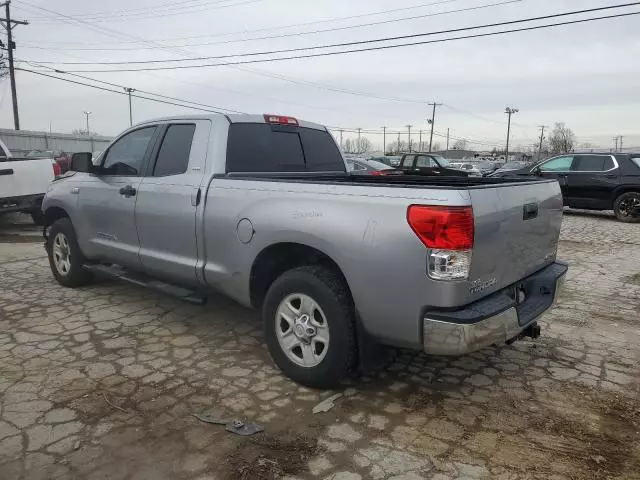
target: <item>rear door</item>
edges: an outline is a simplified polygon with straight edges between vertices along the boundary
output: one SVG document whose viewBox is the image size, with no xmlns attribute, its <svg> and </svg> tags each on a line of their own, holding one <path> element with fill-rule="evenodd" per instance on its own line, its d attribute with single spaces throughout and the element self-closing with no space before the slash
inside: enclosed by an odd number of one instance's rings
<svg viewBox="0 0 640 480">
<path fill-rule="evenodd" d="M 196 267 L 198 256 L 198 239 L 196 233 L 197 212 L 203 203 L 203 180 L 211 122 L 207 120 L 173 122 L 161 127 L 160 140 L 154 150 L 146 173 L 139 186 L 135 211 L 136 224 L 140 243 L 140 261 L 143 269 L 157 276 L 188 284 L 197 284 Z"/>
<path fill-rule="evenodd" d="M 102 258 L 113 263 L 135 268 L 139 267 L 138 253 L 139 243 L 134 214 L 135 205 L 144 167 L 149 156 L 156 138 L 157 125 L 140 127 L 126 133 L 112 143 L 101 157 L 101 168 L 99 174 L 87 176 L 72 192 L 78 195 L 78 205 L 81 213 L 78 217 L 77 226 L 81 231 L 78 236 L 87 240 L 82 247 L 87 249 L 86 255 L 92 258 Z"/>
<path fill-rule="evenodd" d="M 618 186 L 620 173 L 617 162 L 612 155 L 604 155 L 584 154 L 575 156 L 571 171 L 568 177 L 567 196 L 567 202 L 569 206 L 577 208 L 594 209 L 603 209 L 612 208 L 612 197 L 614 189 Z"/>
</svg>

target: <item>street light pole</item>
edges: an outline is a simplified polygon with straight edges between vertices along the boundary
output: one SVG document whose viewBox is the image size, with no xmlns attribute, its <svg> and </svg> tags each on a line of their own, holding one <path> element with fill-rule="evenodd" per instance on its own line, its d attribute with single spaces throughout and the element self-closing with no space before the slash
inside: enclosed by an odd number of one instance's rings
<svg viewBox="0 0 640 480">
<path fill-rule="evenodd" d="M 431 120 L 427 122 L 430 123 L 431 127 L 430 137 L 429 148 L 429 152 L 433 151 L 432 150 L 432 143 L 434 130 L 435 116 L 436 107 L 441 105 L 443 104 L 436 103 L 435 101 L 432 103 L 427 104 L 433 106 L 432 115 Z"/>
<path fill-rule="evenodd" d="M 124 87 L 125 92 L 128 92 L 129 108 L 130 126 L 132 126 L 132 98 L 131 94 L 135 91 L 135 89 L 127 87 Z"/>
<path fill-rule="evenodd" d="M 520 111 L 516 108 L 508 107 L 506 107 L 505 112 L 508 116 L 508 123 L 507 138 L 506 143 L 505 158 L 505 162 L 509 161 L 508 157 L 509 151 L 510 129 L 511 120 L 511 116 Z"/>
<path fill-rule="evenodd" d="M 411 139 L 411 129 L 412 125 L 406 125 L 408 129 L 408 151 L 410 154 L 412 150 Z"/>
<path fill-rule="evenodd" d="M 86 126 L 87 136 L 90 136 L 89 118 L 89 115 L 93 112 L 87 111 L 82 112 L 85 114 L 86 118 Z"/>
<path fill-rule="evenodd" d="M 386 126 L 382 126 L 383 132 L 383 156 L 386 156 Z"/>
</svg>

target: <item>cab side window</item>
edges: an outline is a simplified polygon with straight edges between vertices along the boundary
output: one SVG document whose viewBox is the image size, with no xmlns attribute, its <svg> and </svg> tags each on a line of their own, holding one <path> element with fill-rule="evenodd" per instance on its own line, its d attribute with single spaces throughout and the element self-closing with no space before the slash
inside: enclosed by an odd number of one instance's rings
<svg viewBox="0 0 640 480">
<path fill-rule="evenodd" d="M 126 134 L 109 147 L 103 160 L 104 175 L 127 176 L 140 176 L 141 170 L 146 152 L 155 131 L 157 127 L 153 126 L 139 129 Z"/>
<path fill-rule="evenodd" d="M 412 168 L 415 156 L 416 155 L 405 155 L 404 160 L 403 158 L 401 167 L 406 168 Z"/>
<path fill-rule="evenodd" d="M 543 164 L 539 167 L 541 171 L 545 171 L 554 172 L 554 171 L 561 172 L 567 172 L 571 170 L 571 166 L 573 162 L 573 156 L 563 156 L 552 159 Z"/>
<path fill-rule="evenodd" d="M 577 157 L 577 159 L 573 167 L 575 171 L 582 172 L 601 172 L 613 169 L 615 165 L 610 156 L 596 155 L 582 155 Z"/>
</svg>

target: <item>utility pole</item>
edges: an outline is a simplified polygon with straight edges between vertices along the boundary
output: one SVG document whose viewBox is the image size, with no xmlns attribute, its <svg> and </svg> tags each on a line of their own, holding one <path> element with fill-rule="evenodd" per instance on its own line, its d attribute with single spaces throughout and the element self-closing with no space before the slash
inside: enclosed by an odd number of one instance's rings
<svg viewBox="0 0 640 480">
<path fill-rule="evenodd" d="M 130 126 L 132 126 L 132 98 L 131 94 L 136 90 L 128 87 L 124 87 L 124 91 L 128 93 L 129 107 Z"/>
<path fill-rule="evenodd" d="M 12 31 L 15 25 L 28 25 L 27 21 L 12 20 L 10 16 L 10 1 L 7 1 L 3 4 L 5 8 L 5 19 L 0 18 L 0 22 L 7 32 L 7 45 L 9 68 L 10 80 L 12 95 L 12 99 L 14 123 L 15 130 L 20 130 L 17 95 L 14 64 L 13 51 L 15 48 L 15 43 L 13 40 Z"/>
<path fill-rule="evenodd" d="M 343 150 L 343 129 L 341 129 L 339 130 L 340 134 L 340 149 Z"/>
<path fill-rule="evenodd" d="M 619 137 L 617 135 L 615 138 L 614 136 L 615 144 L 615 148 L 614 152 L 618 152 L 618 141 Z"/>
<path fill-rule="evenodd" d="M 356 149 L 359 153 L 360 149 L 361 143 L 361 128 L 357 128 L 358 138 L 357 136 L 358 141 Z"/>
<path fill-rule="evenodd" d="M 411 137 L 411 129 L 412 125 L 406 125 L 406 126 L 408 129 L 408 151 L 410 154 L 412 150 Z"/>
<path fill-rule="evenodd" d="M 547 126 L 541 125 L 539 128 L 541 129 L 541 133 L 539 142 L 538 153 L 539 151 L 538 157 L 538 161 L 541 160 L 542 154 L 542 146 L 544 138 L 544 131 L 546 127 Z"/>
<path fill-rule="evenodd" d="M 443 105 L 440 103 L 436 103 L 435 101 L 432 103 L 427 104 L 433 107 L 431 120 L 427 122 L 431 125 L 430 139 L 429 146 L 429 152 L 433 151 L 432 150 L 432 144 L 434 128 L 436 107 Z"/>
<path fill-rule="evenodd" d="M 400 133 L 398 130 L 397 144 L 398 148 L 398 154 L 402 153 L 401 152 Z"/>
<path fill-rule="evenodd" d="M 448 158 L 449 144 L 449 136 L 450 130 L 451 129 L 447 128 L 446 146 L 446 153 L 445 158 Z"/>
<path fill-rule="evenodd" d="M 510 129 L 511 120 L 511 116 L 520 111 L 516 108 L 508 107 L 506 107 L 505 112 L 508 116 L 508 124 L 507 137 L 505 155 L 505 162 L 509 161 L 508 155 L 509 151 Z"/>
<path fill-rule="evenodd" d="M 87 136 L 90 136 L 89 117 L 89 115 L 93 112 L 87 111 L 85 111 L 83 112 L 86 117 L 86 126 Z"/>
<path fill-rule="evenodd" d="M 619 151 L 622 152 L 623 150 L 623 136 L 619 136 Z"/>
<path fill-rule="evenodd" d="M 421 152 L 423 151 L 422 144 L 422 130 L 419 130 L 419 146 L 418 151 Z"/>
<path fill-rule="evenodd" d="M 383 156 L 386 156 L 386 126 L 382 126 L 383 132 Z"/>
</svg>

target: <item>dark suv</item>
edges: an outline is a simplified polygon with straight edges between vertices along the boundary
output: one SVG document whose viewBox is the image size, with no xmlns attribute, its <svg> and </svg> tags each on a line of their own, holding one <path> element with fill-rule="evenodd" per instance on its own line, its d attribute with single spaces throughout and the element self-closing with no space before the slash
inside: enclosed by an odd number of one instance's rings
<svg viewBox="0 0 640 480">
<path fill-rule="evenodd" d="M 497 176 L 526 175 L 535 175 L 548 178 L 556 178 L 560 185 L 565 206 L 582 209 L 599 210 L 613 210 L 619 220 L 626 222 L 640 221 L 640 154 L 602 153 L 574 153 L 553 157 L 532 166 L 496 175 Z"/>
</svg>

